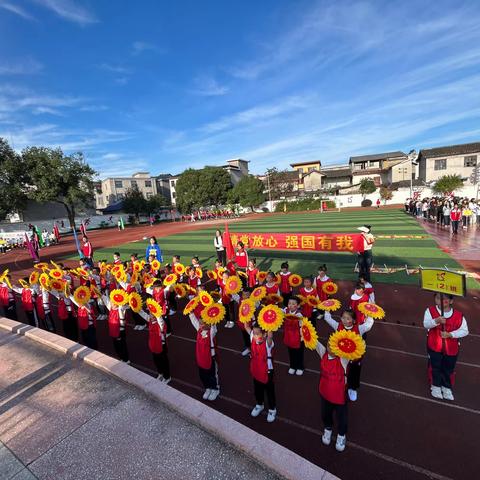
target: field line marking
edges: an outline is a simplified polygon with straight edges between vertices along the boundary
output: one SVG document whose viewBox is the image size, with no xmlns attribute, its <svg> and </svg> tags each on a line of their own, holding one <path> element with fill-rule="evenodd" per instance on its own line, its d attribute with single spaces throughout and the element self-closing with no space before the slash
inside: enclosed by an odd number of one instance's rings
<svg viewBox="0 0 480 480">
<path fill-rule="evenodd" d="M 402 324 L 384 321 L 377 321 L 379 322 L 375 322 L 375 326 L 379 325 L 392 326 L 408 328 L 417 329 L 425 331 L 425 328 L 421 326 Z M 469 333 L 468 337 L 479 337 L 480 339 L 480 334 L 477 334 Z"/>
</svg>

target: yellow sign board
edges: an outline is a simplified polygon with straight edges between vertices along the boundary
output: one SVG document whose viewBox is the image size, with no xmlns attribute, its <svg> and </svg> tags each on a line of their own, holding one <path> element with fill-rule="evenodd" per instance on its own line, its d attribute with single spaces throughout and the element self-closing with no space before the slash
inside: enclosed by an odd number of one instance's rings
<svg viewBox="0 0 480 480">
<path fill-rule="evenodd" d="M 466 296 L 467 291 L 466 288 L 466 275 L 442 269 L 434 269 L 420 268 L 421 286 L 422 289 L 456 296 Z"/>
</svg>

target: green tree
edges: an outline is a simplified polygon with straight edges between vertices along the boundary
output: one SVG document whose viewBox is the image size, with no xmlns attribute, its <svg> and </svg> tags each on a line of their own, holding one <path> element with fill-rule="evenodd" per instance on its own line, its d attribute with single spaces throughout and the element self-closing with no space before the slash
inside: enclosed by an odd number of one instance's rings
<svg viewBox="0 0 480 480">
<path fill-rule="evenodd" d="M 462 188 L 463 187 L 463 183 L 462 179 L 460 175 L 455 174 L 453 175 L 446 175 L 439 178 L 433 186 L 432 190 L 436 193 L 442 194 L 449 193 Z"/>
<path fill-rule="evenodd" d="M 135 220 L 138 224 L 140 214 L 147 212 L 148 208 L 147 201 L 136 185 L 126 190 L 122 203 L 122 209 L 127 213 L 134 215 Z"/>
<path fill-rule="evenodd" d="M 393 191 L 388 188 L 389 187 L 383 186 L 380 189 L 380 198 L 383 200 L 384 204 L 385 205 L 387 201 L 392 199 L 393 197 Z"/>
<path fill-rule="evenodd" d="M 183 213 L 189 213 L 196 209 L 214 206 L 224 205 L 227 200 L 228 192 L 232 187 L 229 173 L 221 167 L 207 167 L 199 170 L 191 169 L 185 170 L 180 176 L 176 184 L 176 204 L 179 210 Z"/>
<path fill-rule="evenodd" d="M 369 194 L 374 193 L 376 190 L 376 186 L 374 181 L 370 178 L 365 178 L 361 180 L 359 188 L 360 193 L 362 194 L 364 198 Z"/>
<path fill-rule="evenodd" d="M 28 171 L 22 157 L 13 150 L 5 139 L 0 138 L 0 215 L 2 220 L 7 214 L 22 210 L 25 206 L 27 199 L 27 187 Z"/>
<path fill-rule="evenodd" d="M 146 210 L 150 213 L 155 213 L 159 211 L 162 207 L 165 207 L 170 206 L 170 200 L 168 199 L 164 196 L 160 194 L 156 194 L 148 199 L 147 200 Z"/>
<path fill-rule="evenodd" d="M 87 206 L 93 206 L 94 194 L 93 196 L 94 185 L 93 178 L 96 173 L 85 161 L 82 153 L 76 153 L 69 156 L 64 155 L 60 148 L 54 149 L 43 147 L 28 147 L 22 151 L 22 158 L 28 171 L 29 183 L 27 194 L 30 199 L 41 202 L 56 202 L 61 204 L 65 207 L 71 228 L 75 225 L 76 210 Z"/>
<path fill-rule="evenodd" d="M 257 207 L 265 201 L 265 196 L 264 191 L 265 187 L 264 183 L 253 175 L 249 175 L 242 178 L 233 188 L 229 193 L 229 199 L 231 203 L 238 203 L 243 207 L 250 207 L 253 213 L 255 207 Z"/>
<path fill-rule="evenodd" d="M 269 191 L 269 195 L 272 200 L 277 200 L 282 197 L 286 197 L 291 195 L 295 188 L 295 182 L 298 182 L 298 172 L 294 171 L 294 172 L 286 170 L 279 170 L 275 167 L 266 170 L 266 175 L 265 186 Z"/>
</svg>

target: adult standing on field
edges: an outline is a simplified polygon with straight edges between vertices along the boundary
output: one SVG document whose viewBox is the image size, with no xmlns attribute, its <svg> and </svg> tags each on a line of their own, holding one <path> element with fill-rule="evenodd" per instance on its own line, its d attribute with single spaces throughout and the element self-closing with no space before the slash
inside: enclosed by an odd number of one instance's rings
<svg viewBox="0 0 480 480">
<path fill-rule="evenodd" d="M 214 243 L 214 244 L 216 251 L 218 261 L 222 263 L 223 266 L 227 265 L 226 264 L 226 252 L 225 248 L 223 244 L 223 238 L 222 233 L 220 230 L 216 230 L 215 234 Z"/>
<path fill-rule="evenodd" d="M 146 249 L 145 259 L 148 262 L 150 256 L 154 256 L 153 257 L 160 262 L 163 262 L 163 259 L 162 252 L 158 243 L 155 236 L 151 236 L 149 240 L 149 244 Z"/>
<path fill-rule="evenodd" d="M 358 252 L 359 276 L 363 276 L 370 283 L 370 270 L 373 263 L 373 255 L 372 248 L 375 241 L 374 237 L 371 233 L 371 225 L 365 225 L 357 228 L 362 233 L 363 241 L 363 252 Z"/>
</svg>

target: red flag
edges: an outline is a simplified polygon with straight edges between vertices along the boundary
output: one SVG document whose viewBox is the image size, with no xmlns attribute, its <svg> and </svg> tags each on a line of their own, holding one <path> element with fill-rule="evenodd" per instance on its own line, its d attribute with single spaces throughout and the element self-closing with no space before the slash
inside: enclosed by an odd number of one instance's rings
<svg viewBox="0 0 480 480">
<path fill-rule="evenodd" d="M 54 235 L 57 241 L 60 239 L 60 234 L 58 226 L 55 224 L 53 228 Z"/>
<path fill-rule="evenodd" d="M 229 260 L 233 259 L 235 255 L 235 251 L 232 242 L 228 228 L 228 224 L 226 222 L 225 227 L 225 231 L 223 235 L 223 243 L 224 247 L 226 250 L 227 259 Z"/>
</svg>

